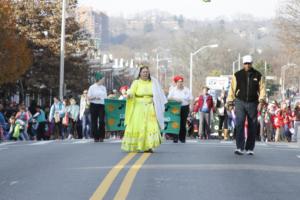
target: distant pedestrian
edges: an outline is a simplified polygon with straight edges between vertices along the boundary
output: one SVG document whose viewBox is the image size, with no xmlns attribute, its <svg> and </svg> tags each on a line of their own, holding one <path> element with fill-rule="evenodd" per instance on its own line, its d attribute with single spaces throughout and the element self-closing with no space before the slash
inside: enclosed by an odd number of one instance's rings
<svg viewBox="0 0 300 200">
<path fill-rule="evenodd" d="M 104 85 L 104 76 L 102 73 L 98 72 L 95 74 L 95 78 L 96 82 L 92 85 L 89 87 L 88 94 L 88 99 L 90 103 L 91 121 L 91 128 L 95 143 L 96 142 L 103 142 L 105 137 L 105 118 L 104 101 L 107 97 L 107 91 L 105 86 Z"/>
<path fill-rule="evenodd" d="M 6 107 L 4 111 L 4 115 L 7 120 L 10 119 L 11 116 L 15 116 L 18 111 L 17 112 L 17 108 L 15 104 L 16 103 L 10 103 L 8 107 Z"/>
<path fill-rule="evenodd" d="M 80 136 L 76 129 L 78 120 L 79 118 L 79 113 L 80 109 L 78 105 L 76 104 L 76 100 L 73 98 L 70 99 L 69 117 L 69 124 L 70 128 L 69 135 L 70 138 L 68 139 L 76 138 L 80 138 Z M 77 131 L 77 136 L 75 136 L 75 134 Z"/>
<path fill-rule="evenodd" d="M 275 137 L 275 142 L 278 142 L 282 140 L 283 139 L 282 135 L 283 129 L 283 117 L 280 109 L 278 108 L 275 112 L 274 121 Z"/>
<path fill-rule="evenodd" d="M 299 142 L 298 139 L 299 141 L 299 137 L 300 131 L 299 133 L 300 123 L 300 102 L 297 102 L 294 109 L 294 132 L 292 140 L 293 139 L 292 141 L 297 142 Z"/>
<path fill-rule="evenodd" d="M 46 140 L 50 138 L 46 137 L 45 132 L 46 122 L 47 122 L 45 113 L 41 108 L 41 106 L 37 105 L 35 107 L 36 111 L 34 115 L 33 116 L 33 117 L 36 121 L 38 123 L 37 126 L 37 134 L 36 139 L 39 140 Z"/>
<path fill-rule="evenodd" d="M 70 122 L 70 99 L 68 98 L 64 98 L 63 102 L 64 108 L 62 122 L 62 133 L 63 137 L 68 139 L 72 139 L 72 137 L 70 133 L 70 128 L 71 130 L 70 125 L 71 127 Z"/>
<path fill-rule="evenodd" d="M 52 133 L 54 139 L 58 139 L 60 135 L 61 139 L 64 139 L 64 136 L 62 130 L 62 119 L 64 116 L 64 104 L 56 97 L 55 97 L 53 98 L 54 102 L 51 107 L 50 109 L 49 118 L 49 122 L 51 123 Z"/>
<path fill-rule="evenodd" d="M 223 131 L 224 139 L 224 140 L 228 140 L 229 139 L 228 124 L 228 117 L 226 107 L 226 100 L 227 96 L 226 95 L 226 91 L 224 90 L 222 90 L 220 95 L 217 99 L 216 107 L 216 111 L 219 119 L 219 128 L 218 132 L 219 134 L 219 138 L 222 138 L 222 133 Z"/>
<path fill-rule="evenodd" d="M 199 138 L 204 139 L 209 139 L 211 130 L 210 128 L 211 122 L 211 112 L 212 112 L 214 108 L 213 97 L 208 93 L 209 89 L 209 88 L 205 86 L 205 87 L 202 88 L 202 93 L 198 98 L 196 105 L 194 109 L 194 112 L 199 113 Z"/>
<path fill-rule="evenodd" d="M 80 103 L 80 110 L 79 119 L 81 120 L 82 126 L 82 133 L 84 138 L 86 139 L 90 138 L 91 134 L 90 135 L 91 125 L 91 120 L 90 107 L 90 103 L 87 96 L 88 92 L 88 90 L 84 90 L 82 96 L 81 94 Z"/>
<path fill-rule="evenodd" d="M 174 135 L 173 138 L 174 143 L 178 143 L 178 138 L 181 143 L 185 143 L 186 139 L 186 132 L 187 118 L 189 113 L 190 105 L 192 105 L 192 101 L 193 99 L 192 95 L 190 91 L 186 86 L 185 88 L 183 82 L 184 80 L 182 76 L 175 76 L 173 79 L 174 83 L 175 81 L 176 86 L 169 91 L 168 98 L 169 100 L 173 100 L 178 102 L 181 104 L 180 115 L 180 128 L 179 135 Z"/>
<path fill-rule="evenodd" d="M 128 92 L 128 96 L 127 101 L 125 115 L 125 123 L 126 127 L 121 147 L 123 151 L 130 152 L 148 152 L 152 153 L 154 148 L 158 147 L 162 141 L 161 136 L 161 132 L 164 128 L 164 106 L 167 102 L 165 95 L 160 85 L 156 79 L 150 76 L 149 66 L 142 66 L 139 71 L 139 74 L 137 80 L 134 80 Z"/>
</svg>

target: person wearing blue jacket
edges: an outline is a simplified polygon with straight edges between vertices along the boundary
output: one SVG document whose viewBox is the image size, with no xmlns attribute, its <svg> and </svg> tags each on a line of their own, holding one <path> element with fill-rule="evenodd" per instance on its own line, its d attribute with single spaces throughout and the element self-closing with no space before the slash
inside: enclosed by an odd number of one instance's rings
<svg viewBox="0 0 300 200">
<path fill-rule="evenodd" d="M 38 123 L 37 134 L 37 140 L 41 140 L 41 139 L 45 140 L 46 138 L 44 132 L 45 134 L 45 130 L 46 120 L 47 122 L 45 112 L 43 111 L 39 105 L 37 105 L 36 108 L 36 112 L 33 117 L 36 121 Z"/>
<path fill-rule="evenodd" d="M 61 139 L 65 139 L 64 138 L 62 127 L 62 120 L 65 114 L 65 107 L 63 103 L 56 97 L 54 97 L 54 102 L 50 109 L 49 117 L 49 121 L 52 125 L 52 128 L 54 124 L 54 129 L 52 133 L 54 135 L 51 137 L 58 139 L 59 135 L 61 136 Z"/>
</svg>

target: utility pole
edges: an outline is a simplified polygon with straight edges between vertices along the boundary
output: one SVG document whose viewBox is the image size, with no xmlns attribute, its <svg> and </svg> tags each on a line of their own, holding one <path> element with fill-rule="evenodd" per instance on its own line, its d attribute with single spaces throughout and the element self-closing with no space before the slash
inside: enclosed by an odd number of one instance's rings
<svg viewBox="0 0 300 200">
<path fill-rule="evenodd" d="M 61 32 L 61 40 L 60 57 L 60 73 L 59 92 L 59 96 L 60 100 L 62 100 L 64 95 L 64 61 L 65 43 L 65 20 L 66 4 L 66 0 L 63 0 L 62 3 L 62 15 Z"/>
</svg>

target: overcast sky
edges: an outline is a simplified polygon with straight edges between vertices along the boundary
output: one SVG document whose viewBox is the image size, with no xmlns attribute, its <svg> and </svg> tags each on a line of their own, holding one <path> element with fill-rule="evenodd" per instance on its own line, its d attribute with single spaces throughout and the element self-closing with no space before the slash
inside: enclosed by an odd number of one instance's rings
<svg viewBox="0 0 300 200">
<path fill-rule="evenodd" d="M 157 9 L 170 12 L 171 14 L 175 14 L 177 15 L 181 14 L 186 17 L 196 19 L 213 19 L 220 16 L 224 16 L 228 18 L 231 18 L 239 14 L 250 14 L 257 18 L 271 18 L 275 16 L 275 13 L 280 1 L 284 0 L 213 0 L 209 3 L 206 3 L 201 0 L 79 0 L 79 4 L 82 5 L 92 7 L 100 11 L 103 11 L 109 15 L 120 15 L 129 16 L 135 13 L 145 11 L 143 10 Z"/>
</svg>

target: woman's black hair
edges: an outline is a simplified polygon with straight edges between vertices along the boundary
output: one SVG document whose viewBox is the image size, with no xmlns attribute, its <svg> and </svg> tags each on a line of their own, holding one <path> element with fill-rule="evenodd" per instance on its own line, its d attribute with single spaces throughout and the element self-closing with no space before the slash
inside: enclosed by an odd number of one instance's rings
<svg viewBox="0 0 300 200">
<path fill-rule="evenodd" d="M 149 71 L 149 66 L 145 65 L 144 65 L 140 67 L 137 79 L 139 79 L 141 75 L 140 75 L 142 70 L 144 69 L 148 69 L 149 73 L 148 80 L 151 80 L 150 69 Z"/>
</svg>

